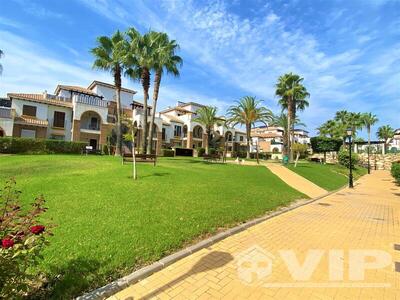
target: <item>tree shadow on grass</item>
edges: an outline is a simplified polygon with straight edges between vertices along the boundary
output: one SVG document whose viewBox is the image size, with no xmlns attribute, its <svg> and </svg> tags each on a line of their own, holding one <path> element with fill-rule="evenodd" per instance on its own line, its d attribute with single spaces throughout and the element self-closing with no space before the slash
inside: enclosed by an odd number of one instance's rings
<svg viewBox="0 0 400 300">
<path fill-rule="evenodd" d="M 99 261 L 91 259 L 78 258 L 68 261 L 64 266 L 54 266 L 50 267 L 50 270 L 47 275 L 48 281 L 44 283 L 42 287 L 30 296 L 29 299 L 71 299 L 76 296 L 80 295 L 94 287 L 94 283 L 98 286 L 104 276 L 99 274 L 99 269 L 101 265 Z"/>
</svg>

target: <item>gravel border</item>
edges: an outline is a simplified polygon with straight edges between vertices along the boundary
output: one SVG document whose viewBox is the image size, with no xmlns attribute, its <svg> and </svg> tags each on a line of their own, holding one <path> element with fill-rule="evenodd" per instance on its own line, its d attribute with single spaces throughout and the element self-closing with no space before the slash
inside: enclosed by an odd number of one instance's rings
<svg viewBox="0 0 400 300">
<path fill-rule="evenodd" d="M 116 280 L 104 286 L 76 298 L 79 300 L 85 300 L 104 299 L 111 296 L 133 284 L 148 277 L 152 274 L 168 266 L 181 259 L 202 249 L 210 246 L 228 237 L 238 233 L 267 220 L 295 209 L 314 202 L 337 192 L 347 187 L 347 185 L 329 192 L 321 196 L 307 200 L 299 200 L 288 206 L 279 208 L 275 211 L 270 212 L 263 216 L 244 223 L 222 232 L 177 252 L 167 256 L 148 266 L 142 268 L 126 276 Z"/>
</svg>

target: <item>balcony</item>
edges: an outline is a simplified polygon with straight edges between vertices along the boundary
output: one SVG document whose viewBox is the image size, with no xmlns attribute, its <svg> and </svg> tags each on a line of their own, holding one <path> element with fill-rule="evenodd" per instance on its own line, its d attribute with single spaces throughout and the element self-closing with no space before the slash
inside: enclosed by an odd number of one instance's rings
<svg viewBox="0 0 400 300">
<path fill-rule="evenodd" d="M 0 118 L 12 119 L 13 115 L 13 110 L 11 108 L 1 107 L 0 108 Z"/>
<path fill-rule="evenodd" d="M 79 103 L 94 106 L 102 107 L 106 108 L 107 106 L 107 101 L 103 100 L 99 97 L 98 96 L 86 95 L 76 95 L 76 103 Z"/>
</svg>

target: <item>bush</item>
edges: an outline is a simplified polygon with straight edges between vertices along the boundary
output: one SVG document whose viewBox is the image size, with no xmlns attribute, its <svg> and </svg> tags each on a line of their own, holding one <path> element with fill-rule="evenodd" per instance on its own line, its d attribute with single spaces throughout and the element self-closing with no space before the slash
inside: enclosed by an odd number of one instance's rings
<svg viewBox="0 0 400 300">
<path fill-rule="evenodd" d="M 391 173 L 392 175 L 395 179 L 398 184 L 400 184 L 400 161 L 398 162 L 396 162 L 392 163 L 391 169 Z"/>
<path fill-rule="evenodd" d="M 30 210 L 22 209 L 20 203 L 19 198 L 20 192 L 15 189 L 15 181 L 11 178 L 6 184 L 0 195 L 0 237 L 1 241 L 0 256 L 0 299 L 9 299 L 22 298 L 38 287 L 39 283 L 37 274 L 33 274 L 31 270 L 38 265 L 40 259 L 42 259 L 41 252 L 48 243 L 46 237 L 50 234 L 49 229 L 39 223 L 39 216 L 47 210 L 44 206 L 45 200 L 42 196 L 35 199 Z"/>
<path fill-rule="evenodd" d="M 213 148 L 209 148 L 209 155 L 213 155 L 218 153 L 217 149 Z"/>
<path fill-rule="evenodd" d="M 57 153 L 79 154 L 83 150 L 87 143 L 83 142 L 73 142 L 56 140 L 36 139 L 26 138 L 22 138 L 0 137 L 0 153 L 21 154 L 19 153 L 32 154 Z"/>
<path fill-rule="evenodd" d="M 174 157 L 175 155 L 175 154 L 174 150 L 170 149 L 161 149 L 162 155 L 164 157 Z"/>
<path fill-rule="evenodd" d="M 338 155 L 338 159 L 339 163 L 347 168 L 350 168 L 350 161 L 349 152 L 347 149 L 343 149 L 343 148 L 339 151 Z M 353 152 L 352 153 L 352 164 L 354 168 L 357 164 L 359 160 L 359 158 L 357 154 Z"/>
<path fill-rule="evenodd" d="M 196 149 L 198 157 L 203 157 L 205 153 L 205 148 L 202 148 L 200 147 Z"/>
</svg>

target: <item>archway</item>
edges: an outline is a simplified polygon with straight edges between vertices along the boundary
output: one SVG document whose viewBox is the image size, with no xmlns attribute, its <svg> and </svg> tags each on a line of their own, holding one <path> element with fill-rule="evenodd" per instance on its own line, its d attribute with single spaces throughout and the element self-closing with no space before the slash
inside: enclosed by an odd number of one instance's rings
<svg viewBox="0 0 400 300">
<path fill-rule="evenodd" d="M 203 135 L 203 128 L 201 126 L 197 125 L 193 128 L 193 138 L 195 138 L 202 139 Z"/>
<path fill-rule="evenodd" d="M 80 120 L 80 129 L 89 130 L 100 131 L 100 127 L 102 123 L 102 121 L 101 117 L 97 112 L 93 111 L 86 111 L 81 115 Z"/>
<path fill-rule="evenodd" d="M 228 131 L 225 133 L 225 140 L 229 142 L 231 142 L 233 137 L 232 134 L 232 132 Z"/>
</svg>

